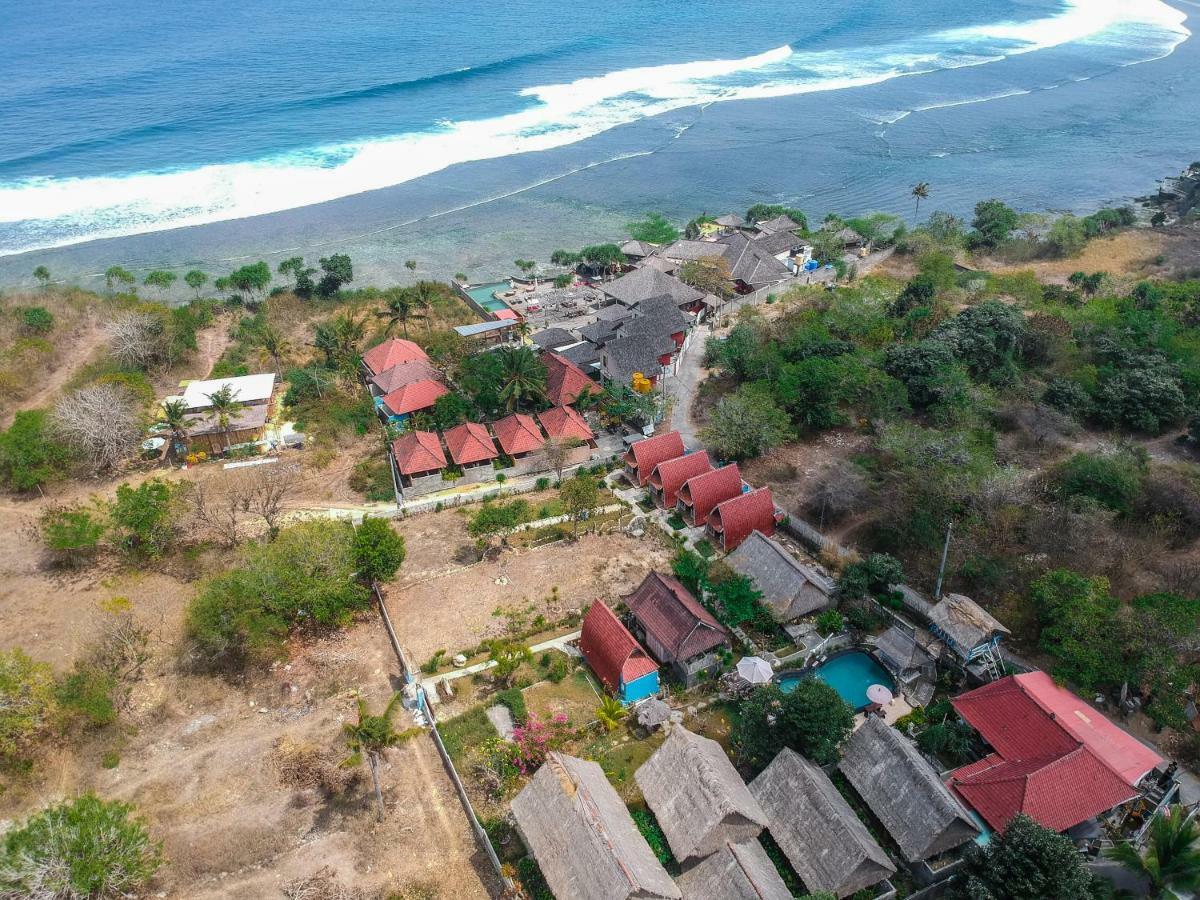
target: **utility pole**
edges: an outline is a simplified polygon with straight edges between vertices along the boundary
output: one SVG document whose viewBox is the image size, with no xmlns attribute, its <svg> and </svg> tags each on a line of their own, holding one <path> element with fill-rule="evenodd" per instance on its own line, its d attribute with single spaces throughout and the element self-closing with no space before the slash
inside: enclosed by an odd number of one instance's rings
<svg viewBox="0 0 1200 900">
<path fill-rule="evenodd" d="M 950 521 L 947 526 L 946 536 L 940 563 L 935 589 L 934 602 L 939 602 L 941 598 L 943 579 L 948 557 L 948 550 L 950 545 L 953 526 L 953 521 Z"/>
</svg>

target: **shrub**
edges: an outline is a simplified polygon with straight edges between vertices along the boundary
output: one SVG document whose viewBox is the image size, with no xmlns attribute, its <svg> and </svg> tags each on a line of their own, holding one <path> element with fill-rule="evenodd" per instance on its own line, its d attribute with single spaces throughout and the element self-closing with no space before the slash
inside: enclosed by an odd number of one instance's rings
<svg viewBox="0 0 1200 900">
<path fill-rule="evenodd" d="M 841 613 L 834 609 L 827 609 L 818 615 L 816 619 L 816 626 L 819 633 L 823 636 L 828 636 L 840 632 L 844 626 L 845 621 Z"/>
<path fill-rule="evenodd" d="M 117 898 L 137 895 L 162 864 L 161 847 L 151 839 L 146 823 L 129 804 L 105 801 L 89 793 L 39 812 L 5 835 L 3 861 L 0 865 L 0 896 L 83 898 Z"/>
<path fill-rule="evenodd" d="M 554 895 L 550 889 L 536 861 L 531 856 L 525 856 L 517 864 L 517 877 L 526 894 L 533 900 L 554 900 Z"/>
<path fill-rule="evenodd" d="M 69 452 L 50 432 L 48 413 L 42 409 L 17 412 L 12 425 L 0 434 L 0 483 L 11 490 L 23 492 L 32 490 L 64 476 L 69 462 Z"/>
<path fill-rule="evenodd" d="M 21 328 L 26 334 L 41 335 L 49 333 L 54 327 L 54 316 L 45 307 L 29 307 L 21 310 Z"/>
<path fill-rule="evenodd" d="M 1090 499 L 1107 508 L 1123 514 L 1128 514 L 1140 492 L 1145 468 L 1145 460 L 1129 452 L 1107 455 L 1097 455 L 1079 452 L 1057 468 L 1053 476 L 1059 493 L 1067 498 L 1082 497 Z"/>
<path fill-rule="evenodd" d="M 8 652 L 0 652 L 0 764 L 9 767 L 22 762 L 35 744 L 52 726 L 56 710 L 54 675 L 49 664 L 36 662 L 18 648 Z"/>
<path fill-rule="evenodd" d="M 352 543 L 353 560 L 359 577 L 366 582 L 385 581 L 393 578 L 406 557 L 405 539 L 393 529 L 387 520 L 367 517 L 355 531 Z"/>
<path fill-rule="evenodd" d="M 63 713 L 89 727 L 102 727 L 117 721 L 117 711 L 114 699 L 116 688 L 116 679 L 112 674 L 90 666 L 82 666 L 62 680 L 56 690 L 57 702 Z"/>
<path fill-rule="evenodd" d="M 550 485 L 550 479 L 547 477 L 539 477 L 535 483 L 535 489 L 539 491 L 543 491 L 548 489 Z"/>
<path fill-rule="evenodd" d="M 775 684 L 759 686 L 740 706 L 733 736 L 740 757 L 756 769 L 761 770 L 785 747 L 789 747 L 820 765 L 836 762 L 838 749 L 852 730 L 854 713 L 833 688 L 816 678 L 802 678 L 791 693 L 785 693 Z"/>
<path fill-rule="evenodd" d="M 82 507 L 65 507 L 51 504 L 44 510 L 38 522 L 43 542 L 58 564 L 76 566 L 84 564 L 95 556 L 107 525 L 92 511 Z"/>
<path fill-rule="evenodd" d="M 524 724 L 528 719 L 529 715 L 522 691 L 518 688 L 510 688 L 496 694 L 494 698 L 498 704 L 505 706 L 511 712 L 515 724 Z"/>
<path fill-rule="evenodd" d="M 374 456 L 354 464 L 347 482 L 350 488 L 360 494 L 368 501 L 392 501 L 395 497 L 395 490 L 392 478 L 391 468 L 386 458 Z"/>
<path fill-rule="evenodd" d="M 424 663 L 420 666 L 420 670 L 426 674 L 434 674 L 440 666 L 443 658 L 448 652 L 446 649 L 439 649 Z"/>
<path fill-rule="evenodd" d="M 570 672 L 570 664 L 566 656 L 562 654 L 555 654 L 548 668 L 547 677 L 551 682 L 557 684 L 564 680 Z"/>
<path fill-rule="evenodd" d="M 641 808 L 630 809 L 630 813 L 640 833 L 650 847 L 661 864 L 669 870 L 673 868 L 677 870 L 678 866 L 665 835 L 655 816 L 649 809 Z"/>
</svg>

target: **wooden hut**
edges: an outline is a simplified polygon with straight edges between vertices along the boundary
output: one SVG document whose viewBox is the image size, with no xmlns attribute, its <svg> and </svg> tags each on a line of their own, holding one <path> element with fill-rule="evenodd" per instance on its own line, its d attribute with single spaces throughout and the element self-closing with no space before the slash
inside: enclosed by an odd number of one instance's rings
<svg viewBox="0 0 1200 900">
<path fill-rule="evenodd" d="M 662 746 L 635 772 L 635 778 L 649 807 L 654 813 L 677 860 L 682 864 L 716 853 L 728 844 L 754 840 L 768 823 L 766 815 L 719 744 L 714 740 L 697 735 L 677 725 Z"/>
<path fill-rule="evenodd" d="M 685 900 L 792 900 L 792 896 L 763 847 L 757 840 L 750 840 L 743 843 L 726 845 L 682 874 L 677 881 Z"/>
<path fill-rule="evenodd" d="M 583 900 L 680 900 L 681 893 L 638 830 L 624 804 L 598 764 L 552 751 L 524 789 L 513 800 L 511 806 L 519 835 L 538 864 L 549 887 L 556 897 Z"/>
<path fill-rule="evenodd" d="M 762 602 L 778 622 L 786 622 L 827 608 L 831 605 L 835 587 L 834 581 L 818 571 L 815 567 L 801 563 L 778 542 L 755 530 L 724 560 L 734 571 L 750 579 L 763 595 Z"/>
<path fill-rule="evenodd" d="M 770 834 L 809 890 L 835 893 L 838 897 L 848 897 L 879 883 L 895 872 L 894 865 L 824 772 L 818 767 L 786 747 L 750 785 L 750 789 L 768 816 Z"/>
</svg>

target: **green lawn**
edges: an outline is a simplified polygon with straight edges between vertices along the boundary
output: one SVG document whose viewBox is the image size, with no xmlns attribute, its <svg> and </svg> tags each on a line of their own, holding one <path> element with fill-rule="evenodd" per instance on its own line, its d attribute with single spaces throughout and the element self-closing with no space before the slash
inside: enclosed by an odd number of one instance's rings
<svg viewBox="0 0 1200 900">
<path fill-rule="evenodd" d="M 706 539 L 701 539 L 695 543 L 694 548 L 696 553 L 706 559 L 710 559 L 716 552 L 711 543 Z"/>
<path fill-rule="evenodd" d="M 447 750 L 457 767 L 461 759 L 467 751 L 480 745 L 488 739 L 496 737 L 497 733 L 485 714 L 485 707 L 480 705 L 459 716 L 442 723 L 438 727 Z"/>
<path fill-rule="evenodd" d="M 566 715 L 571 725 L 577 727 L 589 724 L 596 719 L 595 711 L 601 702 L 599 692 L 593 684 L 587 671 L 582 666 L 558 683 L 547 681 L 525 688 L 524 697 L 528 710 L 544 721 L 559 713 Z"/>
</svg>

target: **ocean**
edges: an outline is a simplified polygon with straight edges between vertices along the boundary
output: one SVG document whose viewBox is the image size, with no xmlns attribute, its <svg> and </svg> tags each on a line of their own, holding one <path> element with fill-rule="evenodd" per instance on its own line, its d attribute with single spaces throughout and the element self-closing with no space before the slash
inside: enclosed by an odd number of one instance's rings
<svg viewBox="0 0 1200 900">
<path fill-rule="evenodd" d="M 977 199 L 997 195 L 1024 209 L 1085 209 L 1153 190 L 1154 182 L 1200 157 L 1200 66 L 1189 29 L 1190 0 L 925 0 L 744 0 L 585 5 L 522 0 L 502 4 L 284 0 L 108 0 L 59 0 L 33 5 L 6 0 L 0 28 L 0 282 L 17 282 L 43 261 L 58 275 L 87 281 L 112 262 L 137 268 L 203 265 L 216 272 L 250 258 L 352 251 L 364 281 L 398 278 L 404 259 L 418 258 L 422 275 L 464 272 L 479 277 L 507 274 L 514 256 L 548 254 L 552 248 L 619 235 L 623 223 L 651 208 L 676 217 L 739 210 L 759 200 L 797 205 L 818 218 L 828 211 L 912 213 L 908 191 L 917 180 L 932 184 L 926 209 L 966 213 Z"/>
</svg>

